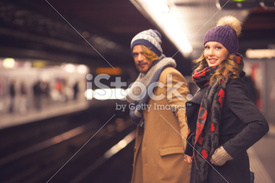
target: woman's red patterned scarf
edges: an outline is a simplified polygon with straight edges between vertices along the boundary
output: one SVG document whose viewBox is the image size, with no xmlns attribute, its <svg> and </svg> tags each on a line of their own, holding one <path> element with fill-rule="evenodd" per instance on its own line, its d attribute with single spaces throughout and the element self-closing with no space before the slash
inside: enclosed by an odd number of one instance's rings
<svg viewBox="0 0 275 183">
<path fill-rule="evenodd" d="M 193 75 L 193 81 L 201 88 L 208 87 L 206 92 L 202 99 L 198 115 L 197 123 L 196 128 L 196 133 L 194 146 L 195 148 L 194 155 L 194 160 L 196 167 L 199 172 L 200 178 L 203 183 L 207 182 L 207 178 L 209 169 L 209 163 L 210 158 L 219 145 L 219 126 L 221 118 L 221 114 L 224 101 L 225 92 L 227 81 L 225 78 L 220 81 L 216 81 L 209 85 L 209 81 L 211 77 L 214 73 L 217 67 L 209 67 L 199 71 L 195 71 Z M 241 56 L 237 56 L 238 59 L 237 62 L 239 65 L 243 65 Z"/>
</svg>

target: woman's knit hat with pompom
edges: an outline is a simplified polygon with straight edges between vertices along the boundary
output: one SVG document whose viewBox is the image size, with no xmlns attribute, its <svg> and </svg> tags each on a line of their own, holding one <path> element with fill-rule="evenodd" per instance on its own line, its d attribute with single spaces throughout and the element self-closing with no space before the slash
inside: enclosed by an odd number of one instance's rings
<svg viewBox="0 0 275 183">
<path fill-rule="evenodd" d="M 218 42 L 220 43 L 228 50 L 230 54 L 236 54 L 238 51 L 239 46 L 238 41 L 238 36 L 240 35 L 241 29 L 241 23 L 239 20 L 232 16 L 227 16 L 220 18 L 216 26 L 216 27 L 211 28 L 206 34 L 204 38 L 204 46 L 207 42 L 212 41 Z"/>
</svg>

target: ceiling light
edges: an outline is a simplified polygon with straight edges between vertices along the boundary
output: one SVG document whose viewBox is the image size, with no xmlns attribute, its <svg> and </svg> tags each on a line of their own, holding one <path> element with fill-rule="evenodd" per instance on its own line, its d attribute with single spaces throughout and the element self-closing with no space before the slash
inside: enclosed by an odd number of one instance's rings
<svg viewBox="0 0 275 183">
<path fill-rule="evenodd" d="M 87 73 L 89 69 L 88 68 L 86 65 L 78 65 L 77 68 L 77 72 L 81 74 L 83 74 Z"/>
<path fill-rule="evenodd" d="M 167 5 L 167 1 L 163 0 L 131 0 L 131 1 L 136 7 L 142 13 L 149 16 L 160 28 L 166 35 L 174 44 L 184 56 L 189 57 L 192 51 L 192 47 L 187 38 L 184 32 L 183 27 L 185 27 L 184 22 L 179 20 L 178 15 L 178 14 L 175 8 L 173 8 L 172 4 Z M 177 50 L 175 50 L 175 53 L 177 53 Z"/>
<path fill-rule="evenodd" d="M 14 68 L 15 64 L 15 60 L 12 58 L 5 58 L 3 61 L 3 66 L 6 68 L 10 68 L 8 69 L 13 68 Z"/>
<path fill-rule="evenodd" d="M 69 73 L 71 73 L 75 72 L 75 68 L 76 69 L 74 65 L 72 64 L 66 64 L 65 67 L 65 71 Z"/>
</svg>

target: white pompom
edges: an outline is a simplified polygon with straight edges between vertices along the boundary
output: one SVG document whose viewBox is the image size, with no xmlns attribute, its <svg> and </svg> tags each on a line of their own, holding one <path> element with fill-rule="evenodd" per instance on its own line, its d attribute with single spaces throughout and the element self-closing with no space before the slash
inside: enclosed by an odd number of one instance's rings
<svg viewBox="0 0 275 183">
<path fill-rule="evenodd" d="M 221 18 L 220 18 L 217 23 L 217 26 L 223 26 L 227 25 L 232 27 L 236 32 L 237 36 L 239 36 L 241 32 L 242 27 L 241 26 L 242 23 L 236 18 L 232 16 L 225 16 Z"/>
</svg>

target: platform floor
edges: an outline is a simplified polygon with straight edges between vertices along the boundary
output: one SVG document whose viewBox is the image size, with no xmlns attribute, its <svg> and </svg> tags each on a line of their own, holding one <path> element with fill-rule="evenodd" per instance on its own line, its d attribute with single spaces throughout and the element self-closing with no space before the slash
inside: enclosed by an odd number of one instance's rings
<svg viewBox="0 0 275 183">
<path fill-rule="evenodd" d="M 6 128 L 31 122 L 56 116 L 57 116 L 74 112 L 80 111 L 88 108 L 89 106 L 89 101 L 88 101 L 83 100 L 79 102 L 77 101 L 69 101 L 65 103 L 58 103 L 45 106 L 40 110 L 31 109 L 25 114 L 21 114 L 17 112 L 0 114 L 0 129 Z"/>
</svg>

